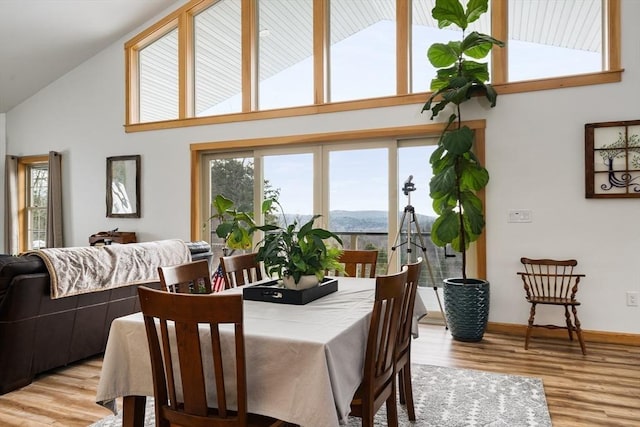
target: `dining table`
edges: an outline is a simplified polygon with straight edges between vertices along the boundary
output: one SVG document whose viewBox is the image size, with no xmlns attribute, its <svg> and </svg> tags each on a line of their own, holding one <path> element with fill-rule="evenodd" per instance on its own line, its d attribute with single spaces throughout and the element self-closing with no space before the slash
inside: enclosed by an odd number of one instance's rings
<svg viewBox="0 0 640 427">
<path fill-rule="evenodd" d="M 375 279 L 363 278 L 338 277 L 338 290 L 304 305 L 299 305 L 247 300 L 243 300 L 245 352 L 247 375 L 247 397 L 248 411 L 306 427 L 329 427 L 345 424 L 350 410 L 350 403 L 363 377 L 365 350 L 375 291 Z M 145 397 L 154 395 L 148 346 L 142 312 L 114 319 L 111 326 L 104 356 L 95 402 L 117 413 L 116 398 L 123 397 L 123 426 L 144 426 Z M 417 321 L 426 314 L 425 306 L 418 293 L 414 309 L 414 336 L 417 336 Z M 222 291 L 226 293 L 243 293 L 242 286 Z"/>
</svg>

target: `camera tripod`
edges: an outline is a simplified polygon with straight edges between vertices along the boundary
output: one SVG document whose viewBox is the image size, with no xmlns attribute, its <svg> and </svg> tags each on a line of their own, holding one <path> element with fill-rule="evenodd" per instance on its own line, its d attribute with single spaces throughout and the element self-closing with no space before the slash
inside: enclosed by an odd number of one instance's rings
<svg viewBox="0 0 640 427">
<path fill-rule="evenodd" d="M 415 185 L 412 181 L 413 177 L 411 174 L 404 184 L 402 191 L 408 198 L 408 203 L 404 208 L 397 234 L 391 247 L 392 252 L 387 265 L 391 265 L 391 261 L 396 249 L 406 244 L 407 262 L 411 262 L 411 255 L 415 246 L 422 251 L 423 257 L 423 262 L 426 266 L 440 310 L 443 315 L 445 329 L 449 328 L 446 320 L 433 273 L 429 260 L 422 232 L 417 219 L 414 208 L 411 204 L 411 197 L 410 192 L 415 191 Z M 407 238 L 403 243 L 398 244 L 400 237 L 405 226 Z M 416 235 L 419 245 L 412 239 L 412 235 Z M 412 225 L 415 226 L 415 233 L 412 232 Z M 409 215 L 409 221 L 406 220 Z"/>
</svg>

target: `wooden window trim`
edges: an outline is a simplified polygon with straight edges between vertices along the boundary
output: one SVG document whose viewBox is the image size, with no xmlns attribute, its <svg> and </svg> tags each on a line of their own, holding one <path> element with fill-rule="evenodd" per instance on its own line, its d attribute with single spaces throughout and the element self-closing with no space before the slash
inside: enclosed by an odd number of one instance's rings
<svg viewBox="0 0 640 427">
<path fill-rule="evenodd" d="M 125 127 L 133 123 L 137 123 L 140 119 L 139 74 L 139 55 L 140 51 L 150 44 L 156 41 L 174 29 L 179 28 L 180 15 L 176 15 L 176 11 L 163 20 L 154 25 L 141 33 L 133 39 L 125 43 L 125 76 L 126 80 L 125 85 Z M 180 87 L 179 92 L 179 112 L 183 111 L 184 99 L 184 70 L 182 62 L 186 61 L 180 56 L 184 49 L 180 45 L 179 39 L 179 83 Z"/>
<path fill-rule="evenodd" d="M 219 0 L 192 0 L 125 43 L 126 114 L 124 127 L 126 132 L 133 132 L 277 118 L 403 105 L 424 102 L 429 92 L 410 94 L 409 44 L 411 36 L 411 0 L 396 0 L 397 36 L 396 47 L 397 95 L 386 97 L 331 103 L 327 103 L 328 83 L 328 0 L 314 0 L 313 6 L 314 12 L 314 105 L 258 111 L 257 86 L 257 0 L 242 0 L 242 112 L 215 116 L 194 117 L 193 70 L 193 15 L 215 4 Z M 143 48 L 176 27 L 179 27 L 179 82 L 179 119 L 154 122 L 139 123 L 138 53 Z M 499 94 L 517 93 L 618 82 L 622 81 L 621 55 L 620 0 L 604 0 L 604 13 L 606 17 L 604 29 L 607 52 L 605 70 L 600 72 L 515 82 L 508 82 L 508 49 L 494 48 L 492 54 L 492 81 Z M 506 40 L 508 36 L 508 0 L 491 0 L 492 33 L 497 39 Z"/>
<path fill-rule="evenodd" d="M 27 172 L 30 166 L 38 164 L 47 164 L 49 157 L 46 155 L 39 155 L 35 156 L 30 156 L 20 157 L 18 160 L 18 215 L 18 234 L 19 252 L 23 252 L 27 250 L 28 246 L 27 238 L 28 234 L 27 229 L 27 186 Z"/>
<path fill-rule="evenodd" d="M 199 209 L 202 203 L 201 158 L 205 153 L 251 150 L 261 148 L 271 148 L 295 146 L 305 146 L 343 141 L 347 140 L 357 142 L 368 140 L 395 138 L 402 139 L 420 137 L 437 137 L 444 128 L 445 123 L 430 123 L 430 124 L 349 131 L 291 135 L 271 137 L 196 143 L 190 145 L 191 157 L 191 216 L 191 240 L 198 240 L 200 236 L 201 226 L 204 222 Z M 484 163 L 485 153 L 485 136 L 486 120 L 473 120 L 462 123 L 475 131 L 476 138 L 474 144 L 476 155 L 482 163 Z M 483 232 L 477 242 L 477 271 L 478 277 L 486 277 L 486 240 Z M 482 191 L 477 194 L 483 202 L 484 207 L 485 195 Z"/>
</svg>

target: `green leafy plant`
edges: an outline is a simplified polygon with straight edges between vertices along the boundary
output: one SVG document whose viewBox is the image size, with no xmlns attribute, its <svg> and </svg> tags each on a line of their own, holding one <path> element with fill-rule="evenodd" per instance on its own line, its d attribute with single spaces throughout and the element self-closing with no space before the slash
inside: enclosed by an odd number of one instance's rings
<svg viewBox="0 0 640 427">
<path fill-rule="evenodd" d="M 256 228 L 266 233 L 258 250 L 256 259 L 263 262 L 268 275 L 273 276 L 274 274 L 281 278 L 285 276 L 292 276 L 295 283 L 299 283 L 300 277 L 307 275 L 315 275 L 319 280 L 323 279 L 326 270 L 333 270 L 344 271 L 342 265 L 338 261 L 342 250 L 336 246 L 327 245 L 326 240 L 333 239 L 342 246 L 342 241 L 339 236 L 325 229 L 313 227 L 314 221 L 321 215 L 315 215 L 310 220 L 298 227 L 298 221 L 283 226 L 267 224 Z M 284 221 L 284 213 L 280 205 L 281 212 Z"/>
<path fill-rule="evenodd" d="M 471 243 L 478 239 L 485 225 L 482 202 L 475 193 L 488 185 L 489 175 L 473 152 L 474 132 L 467 126 L 462 126 L 461 105 L 477 95 L 484 95 L 492 107 L 496 106 L 497 93 L 491 85 L 486 83 L 490 78 L 487 64 L 474 61 L 486 57 L 494 45 L 502 47 L 502 42 L 488 35 L 476 32 L 465 33 L 468 25 L 481 17 L 488 10 L 488 0 L 469 0 L 466 8 L 457 0 L 437 0 L 431 14 L 441 29 L 452 25 L 462 30 L 462 40 L 432 44 L 428 50 L 428 59 L 437 70 L 436 76 L 431 82 L 431 94 L 421 111 L 430 111 L 432 120 L 448 106 L 453 109 L 440 136 L 437 148 L 430 158 L 433 174 L 430 184 L 430 194 L 437 217 L 431 229 L 431 236 L 434 243 L 442 247 L 450 243 L 454 250 L 462 253 L 462 277 L 466 282 L 466 251 Z"/>
<path fill-rule="evenodd" d="M 251 248 L 253 244 L 252 236 L 256 228 L 256 224 L 253 218 L 253 213 L 238 211 L 234 206 L 234 202 L 218 193 L 212 202 L 213 207 L 215 212 L 210 219 L 218 222 L 215 232 L 218 237 L 224 239 L 227 247 L 231 249 L 237 249 L 246 250 Z M 263 214 L 269 212 L 272 202 L 272 198 L 264 201 L 261 208 Z"/>
</svg>

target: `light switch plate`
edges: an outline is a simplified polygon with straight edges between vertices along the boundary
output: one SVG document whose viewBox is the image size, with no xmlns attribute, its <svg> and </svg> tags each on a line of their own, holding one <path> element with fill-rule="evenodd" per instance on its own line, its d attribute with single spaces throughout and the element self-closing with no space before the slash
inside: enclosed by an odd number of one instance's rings
<svg viewBox="0 0 640 427">
<path fill-rule="evenodd" d="M 528 209 L 512 209 L 508 211 L 508 222 L 515 223 L 528 223 L 532 222 L 532 211 Z"/>
</svg>

